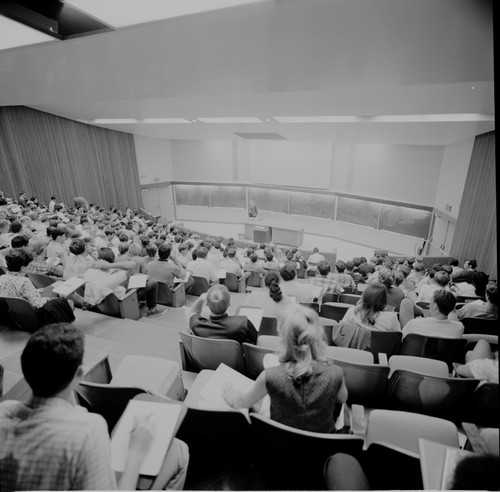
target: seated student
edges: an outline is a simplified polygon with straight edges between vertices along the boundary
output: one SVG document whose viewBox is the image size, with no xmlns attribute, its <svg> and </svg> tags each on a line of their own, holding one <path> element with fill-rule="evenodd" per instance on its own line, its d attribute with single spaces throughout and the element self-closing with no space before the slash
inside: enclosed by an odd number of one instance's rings
<svg viewBox="0 0 500 492">
<path fill-rule="evenodd" d="M 87 270 L 95 267 L 96 261 L 93 257 L 89 255 L 89 249 L 86 244 L 82 239 L 75 239 L 71 241 L 69 248 L 71 255 L 67 260 L 64 269 L 64 278 L 68 279 L 72 277 L 78 277 L 82 278 Z"/>
<path fill-rule="evenodd" d="M 256 253 L 252 253 L 249 258 L 249 260 L 244 266 L 244 271 L 249 272 L 255 272 L 260 274 L 261 275 L 266 275 L 267 271 L 258 263 L 258 257 Z"/>
<path fill-rule="evenodd" d="M 303 281 L 307 284 L 315 285 L 322 289 L 323 295 L 327 293 L 339 294 L 343 291 L 338 282 L 334 280 L 330 279 L 329 275 L 331 270 L 330 264 L 327 260 L 322 260 L 317 264 L 316 269 L 316 275 L 313 277 L 309 276 Z"/>
<path fill-rule="evenodd" d="M 271 419 L 289 426 L 308 431 L 328 433 L 335 430 L 336 408 L 347 400 L 347 391 L 341 369 L 325 357 L 326 346 L 318 316 L 312 309 L 299 305 L 292 305 L 287 308 L 278 321 L 278 331 L 282 349 L 279 357 L 280 365 L 265 369 L 259 376 L 250 390 L 243 394 L 228 383 L 223 390 L 223 396 L 230 406 L 237 408 L 249 408 L 256 404 L 268 393 L 270 398 L 270 415 Z"/>
<path fill-rule="evenodd" d="M 281 285 L 281 290 L 290 297 L 295 297 L 298 302 L 313 302 L 319 298 L 323 292 L 323 288 L 310 284 L 296 280 L 296 269 L 293 263 L 288 262 L 280 269 L 280 274 L 283 281 Z"/>
<path fill-rule="evenodd" d="M 280 263 L 274 258 L 274 254 L 270 248 L 268 248 L 265 252 L 265 260 L 262 265 L 262 268 L 269 271 L 269 270 L 273 270 L 278 271 L 281 267 Z"/>
<path fill-rule="evenodd" d="M 456 312 L 458 319 L 467 318 L 480 318 L 498 320 L 498 287 L 496 282 L 489 282 L 486 288 L 485 295 L 486 301 L 479 300 L 466 303 L 465 305 Z"/>
<path fill-rule="evenodd" d="M 474 278 L 477 273 L 476 269 L 477 267 L 477 261 L 474 259 L 467 259 L 464 263 L 462 270 L 452 274 L 452 282 L 457 283 L 465 282 L 472 283 Z"/>
<path fill-rule="evenodd" d="M 448 290 L 450 289 L 448 287 L 450 279 L 447 273 L 443 271 L 437 271 L 431 270 L 429 273 L 430 280 L 428 284 L 420 285 L 422 286 L 416 288 L 415 292 L 416 294 L 416 298 L 415 302 L 430 302 L 432 298 L 435 291 L 443 289 Z"/>
<path fill-rule="evenodd" d="M 459 376 L 469 378 L 474 378 L 494 383 L 499 383 L 499 377 L 498 354 L 498 349 L 494 352 L 492 352 L 491 347 L 487 341 L 481 338 L 476 344 L 473 350 L 466 353 L 465 360 L 466 364 L 460 364 L 455 367 L 456 372 Z"/>
<path fill-rule="evenodd" d="M 219 264 L 220 268 L 225 270 L 226 272 L 234 274 L 239 278 L 240 278 L 245 274 L 241 266 L 236 257 L 236 248 L 233 246 L 229 246 L 225 251 L 225 258 L 223 252 L 223 258 Z"/>
<path fill-rule="evenodd" d="M 111 490 L 117 487 L 128 490 L 136 489 L 141 464 L 151 445 L 154 431 L 145 419 L 136 423 L 131 435 L 126 466 L 118 485 L 111 467 L 110 442 L 106 423 L 101 416 L 75 405 L 73 392 L 83 375 L 84 336 L 80 330 L 68 324 L 62 323 L 44 326 L 31 336 L 21 355 L 21 365 L 24 376 L 33 393 L 28 401 L 3 401 L 0 405 L 0 489 L 6 492 L 16 490 Z M 182 489 L 186 476 L 189 454 L 186 444 L 174 438 L 166 455 L 160 472 L 153 484 L 153 488 Z"/>
<path fill-rule="evenodd" d="M 367 329 L 379 331 L 400 331 L 401 329 L 396 313 L 385 311 L 387 304 L 387 291 L 384 285 L 380 283 L 369 284 L 363 292 L 360 300 L 357 305 L 348 309 L 341 321 L 355 323 Z"/>
<path fill-rule="evenodd" d="M 247 342 L 255 344 L 257 340 L 258 334 L 252 323 L 244 316 L 229 316 L 227 313 L 230 303 L 230 294 L 226 286 L 219 284 L 215 284 L 205 293 L 200 296 L 194 303 L 188 312 L 189 324 L 191 330 L 196 336 L 219 339 L 230 339 L 238 341 L 240 343 Z M 207 305 L 209 312 L 208 318 L 202 315 L 202 309 Z"/>
<path fill-rule="evenodd" d="M 290 305 L 295 303 L 288 296 L 282 293 L 280 286 L 280 278 L 278 274 L 274 272 L 268 272 L 264 280 L 266 286 L 269 290 L 267 292 L 261 289 L 253 290 L 245 300 L 245 306 L 251 306 L 263 308 L 263 317 L 277 317 Z"/>
<path fill-rule="evenodd" d="M 463 334 L 464 328 L 463 324 L 448 318 L 449 314 L 453 312 L 456 302 L 456 298 L 451 292 L 441 289 L 435 291 L 429 305 L 430 316 L 417 318 L 413 319 L 414 314 L 414 310 L 412 302 L 406 299 L 401 303 L 400 314 L 400 318 L 403 334 L 403 338 L 411 333 L 442 338 L 461 338 Z"/>
<path fill-rule="evenodd" d="M 365 283 L 365 281 L 362 276 L 359 272 L 355 271 L 355 266 L 354 261 L 348 260 L 350 261 L 345 262 L 346 264 L 346 273 L 351 276 L 356 284 L 359 283 Z"/>
<path fill-rule="evenodd" d="M 206 260 L 208 252 L 207 248 L 203 247 L 199 247 L 195 250 L 196 252 L 196 259 L 188 262 L 186 266 L 186 270 L 190 271 L 193 276 L 203 277 L 206 278 L 209 283 L 213 283 L 218 282 L 218 276 L 216 271 L 213 267 L 211 263 Z"/>
<path fill-rule="evenodd" d="M 45 255 L 46 251 L 45 242 L 39 239 L 31 239 L 28 245 L 29 250 L 33 255 L 33 260 L 29 263 L 25 269 L 25 273 L 34 273 L 57 277 L 63 277 L 63 267 L 59 265 L 52 265 L 46 262 Z"/>
<path fill-rule="evenodd" d="M 52 240 L 48 243 L 47 248 L 47 259 L 52 262 L 60 260 L 64 266 L 67 256 L 65 244 L 66 238 L 66 230 L 61 228 L 52 228 L 50 232 L 50 236 Z"/>
<path fill-rule="evenodd" d="M 351 275 L 345 273 L 346 265 L 344 261 L 338 260 L 335 265 L 336 271 L 329 274 L 328 278 L 336 282 L 343 288 L 350 288 L 354 290 L 357 287 Z"/>
<path fill-rule="evenodd" d="M 386 268 L 382 268 L 379 273 L 380 282 L 386 287 L 387 293 L 387 304 L 395 307 L 395 311 L 399 311 L 400 306 L 401 302 L 405 297 L 404 292 L 398 287 L 394 286 L 395 280 L 394 275 L 392 271 Z"/>
</svg>

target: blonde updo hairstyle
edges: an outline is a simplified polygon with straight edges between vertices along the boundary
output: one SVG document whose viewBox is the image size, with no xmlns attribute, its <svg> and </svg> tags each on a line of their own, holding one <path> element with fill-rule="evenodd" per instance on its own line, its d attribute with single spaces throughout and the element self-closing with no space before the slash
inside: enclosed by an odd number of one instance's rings
<svg viewBox="0 0 500 492">
<path fill-rule="evenodd" d="M 325 361 L 326 344 L 323 331 L 319 323 L 319 319 L 317 313 L 311 309 L 300 305 L 290 305 L 278 319 L 278 333 L 281 339 L 282 350 L 280 354 L 280 362 L 286 365 L 288 374 L 293 380 L 297 381 L 312 374 L 314 361 Z"/>
</svg>

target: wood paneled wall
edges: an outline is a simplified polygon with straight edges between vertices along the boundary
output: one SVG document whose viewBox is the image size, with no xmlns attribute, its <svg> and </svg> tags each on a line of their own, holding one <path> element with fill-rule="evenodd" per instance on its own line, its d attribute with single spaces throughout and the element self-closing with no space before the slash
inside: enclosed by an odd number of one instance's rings
<svg viewBox="0 0 500 492">
<path fill-rule="evenodd" d="M 17 198 L 19 191 L 25 191 L 29 196 L 36 195 L 40 201 L 48 204 L 51 195 L 55 194 L 59 200 L 69 205 L 73 205 L 72 196 L 84 196 L 90 202 L 106 207 L 113 206 L 123 209 L 128 206 L 137 210 L 142 204 L 133 135 L 87 125 L 21 106 L 13 107 L 0 107 L 0 188 L 4 191 L 6 196 Z"/>
<path fill-rule="evenodd" d="M 495 183 L 496 179 L 495 166 L 495 132 L 489 132 L 476 137 L 474 145 L 461 204 L 450 254 L 463 262 L 466 259 L 476 259 L 478 263 L 478 269 L 490 275 L 490 279 L 497 279 L 497 253 L 496 188 Z"/>
</svg>

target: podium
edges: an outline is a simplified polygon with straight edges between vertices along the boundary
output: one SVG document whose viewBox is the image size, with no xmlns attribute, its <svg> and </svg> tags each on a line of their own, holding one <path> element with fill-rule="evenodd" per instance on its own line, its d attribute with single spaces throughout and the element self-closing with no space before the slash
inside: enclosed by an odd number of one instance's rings
<svg viewBox="0 0 500 492">
<path fill-rule="evenodd" d="M 253 241 L 256 243 L 267 243 L 271 241 L 271 236 L 272 232 L 270 227 L 264 226 L 255 226 L 255 227 L 253 231 Z"/>
</svg>

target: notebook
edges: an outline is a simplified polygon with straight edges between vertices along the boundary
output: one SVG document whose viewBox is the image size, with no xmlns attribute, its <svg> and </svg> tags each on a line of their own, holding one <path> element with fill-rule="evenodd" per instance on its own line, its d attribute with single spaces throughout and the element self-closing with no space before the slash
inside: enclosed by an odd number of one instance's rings
<svg viewBox="0 0 500 492">
<path fill-rule="evenodd" d="M 73 293 L 81 286 L 85 284 L 85 280 L 77 277 L 73 277 L 61 283 L 52 289 L 52 292 L 57 294 L 63 297 L 67 297 Z"/>
<path fill-rule="evenodd" d="M 261 308 L 257 307 L 245 306 L 241 306 L 238 311 L 238 315 L 245 316 L 252 322 L 257 331 L 259 331 L 263 315 L 263 311 Z"/>
<path fill-rule="evenodd" d="M 113 470 L 117 472 L 124 472 L 128 452 L 130 435 L 134 425 L 135 418 L 147 418 L 152 422 L 154 438 L 151 447 L 144 460 L 140 469 L 140 475 L 155 476 L 159 473 L 167 451 L 174 436 L 174 430 L 181 412 L 181 405 L 137 400 L 130 400 L 125 410 L 113 431 L 111 439 L 111 462 Z"/>
<path fill-rule="evenodd" d="M 142 288 L 146 286 L 147 279 L 147 275 L 145 274 L 134 274 L 136 275 L 132 275 L 129 279 L 128 285 L 128 289 L 138 288 Z"/>
</svg>

